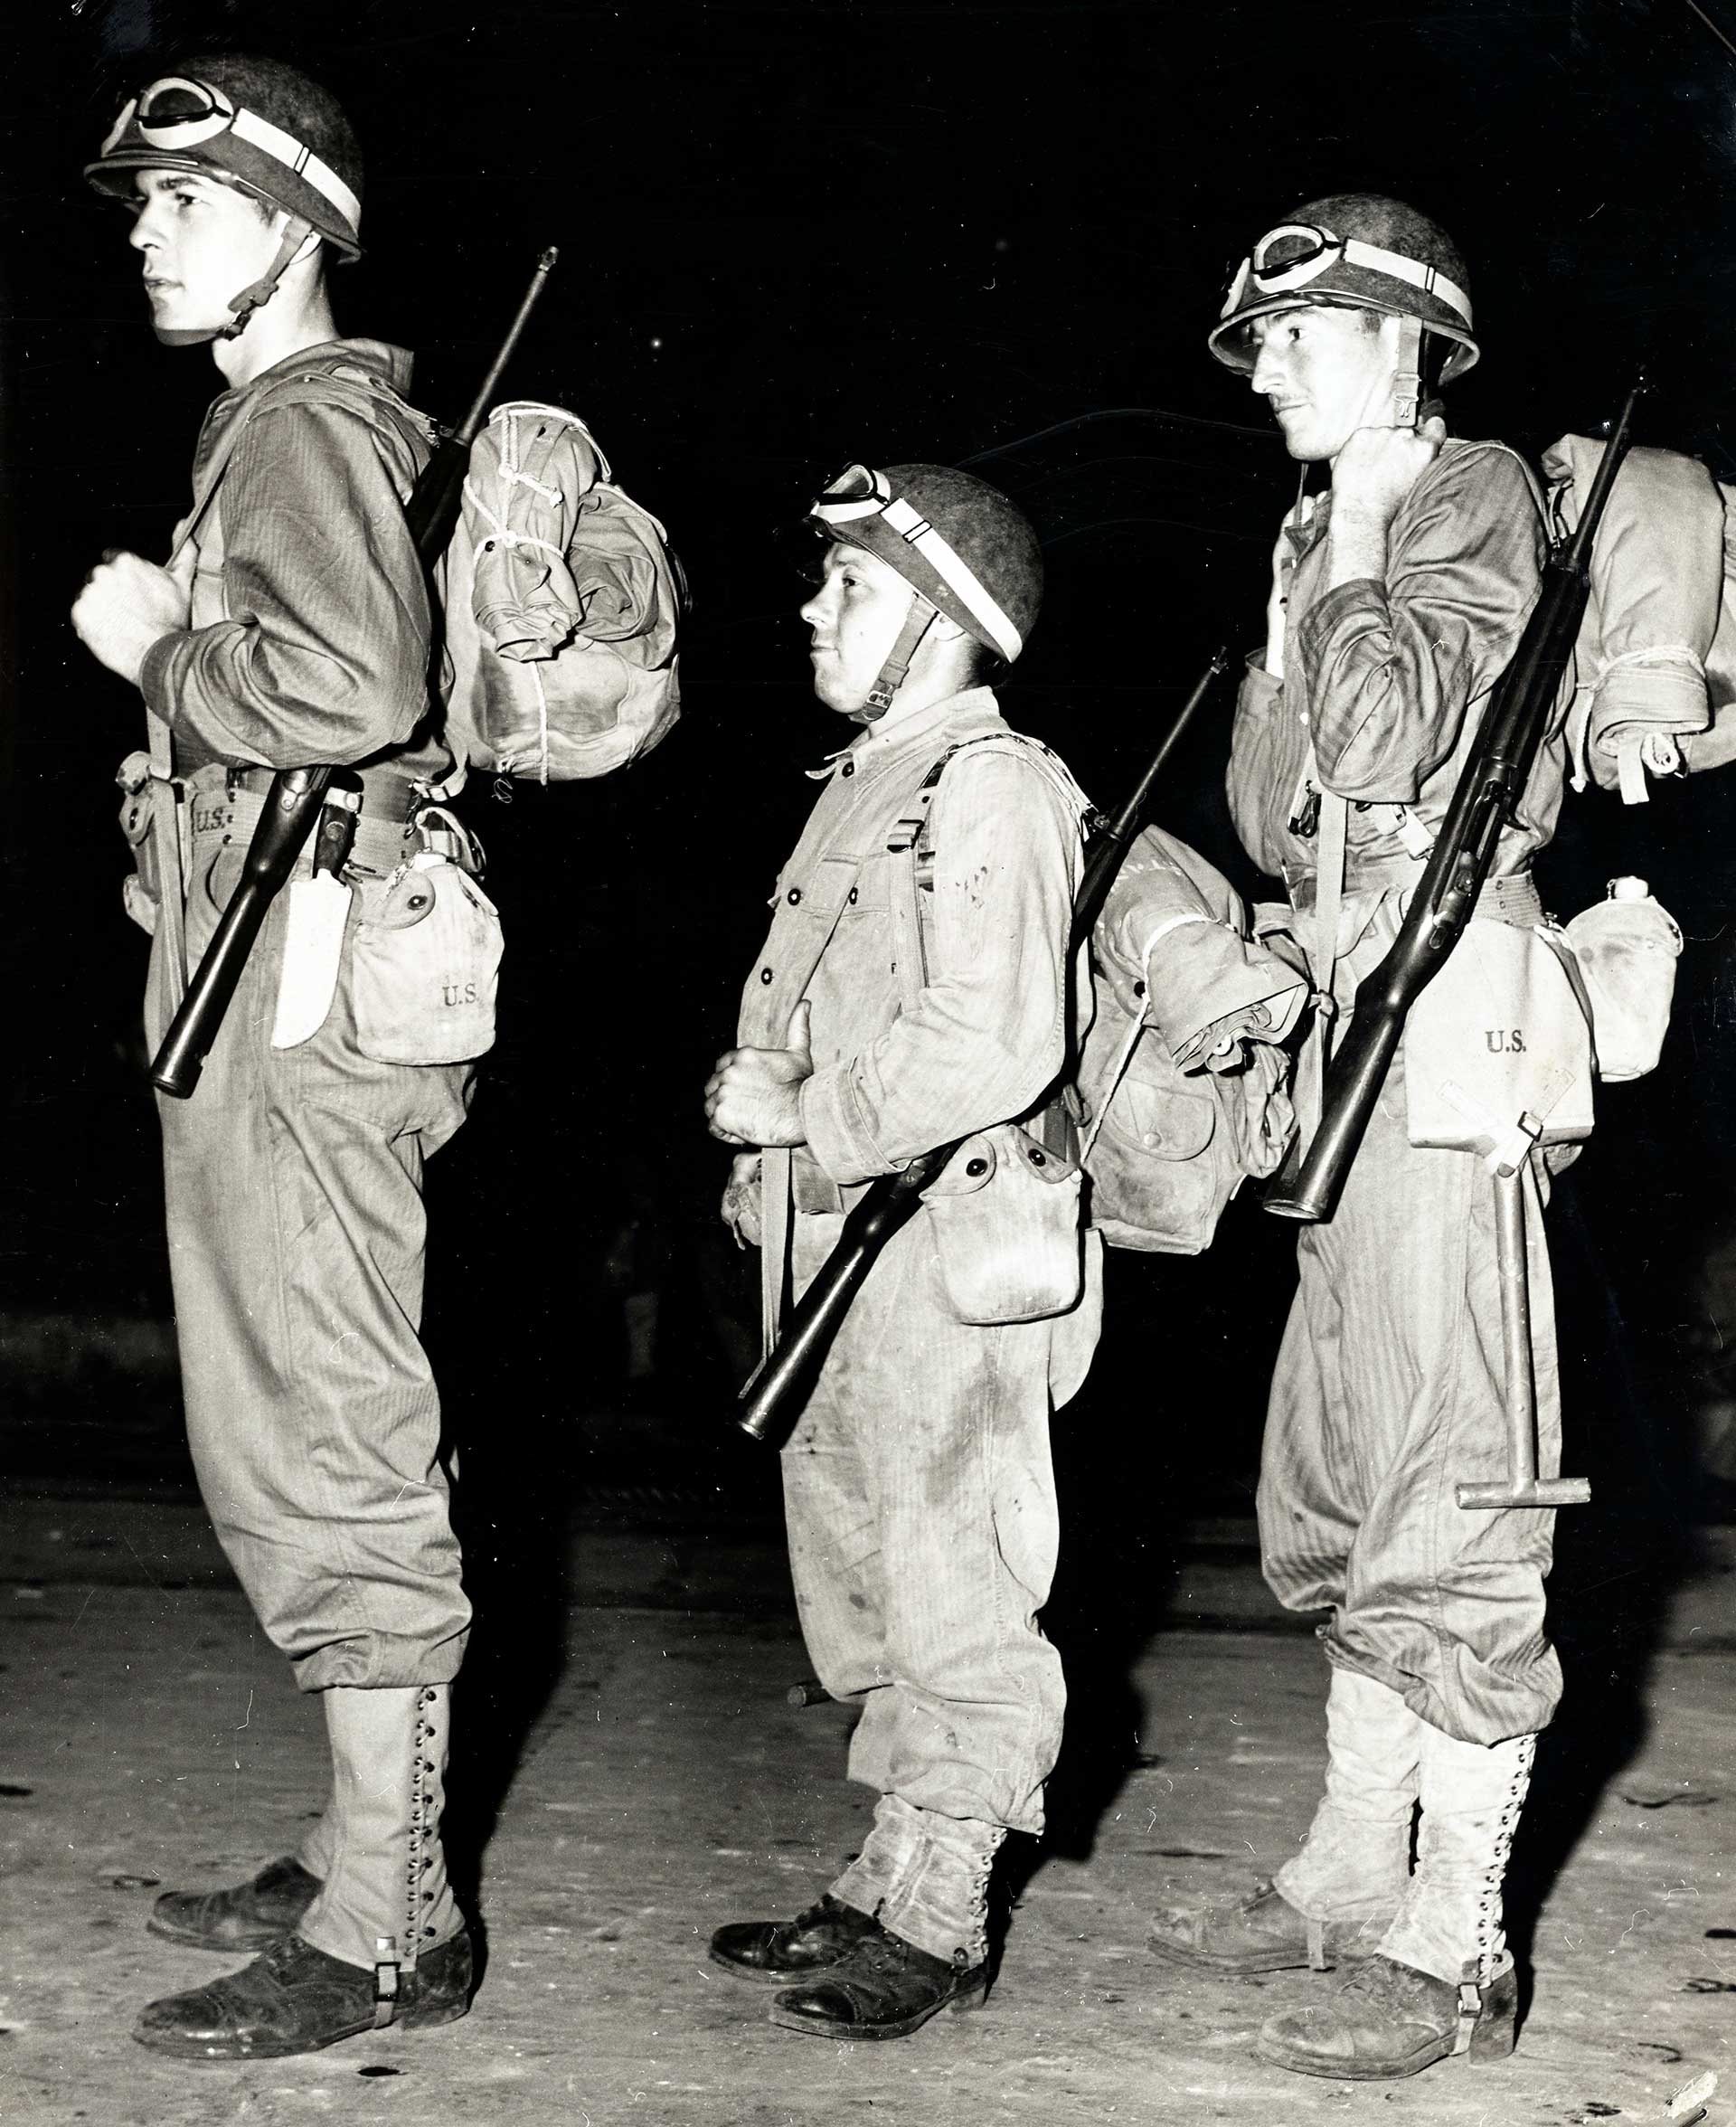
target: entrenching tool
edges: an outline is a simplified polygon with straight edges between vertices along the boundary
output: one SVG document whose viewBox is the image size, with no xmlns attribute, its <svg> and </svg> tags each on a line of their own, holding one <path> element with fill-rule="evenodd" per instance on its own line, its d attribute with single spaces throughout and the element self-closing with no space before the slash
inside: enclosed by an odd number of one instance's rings
<svg viewBox="0 0 1736 2127">
<path fill-rule="evenodd" d="M 1497 1260 L 1501 1290 L 1505 1375 L 1505 1401 L 1508 1436 L 1508 1474 L 1507 1482 L 1459 1482 L 1455 1489 L 1459 1508 L 1555 1508 L 1589 1502 L 1591 1489 L 1586 1479 L 1538 1478 L 1524 1178 L 1529 1151 L 1515 1165 L 1503 1164 L 1495 1169 Z"/>
</svg>

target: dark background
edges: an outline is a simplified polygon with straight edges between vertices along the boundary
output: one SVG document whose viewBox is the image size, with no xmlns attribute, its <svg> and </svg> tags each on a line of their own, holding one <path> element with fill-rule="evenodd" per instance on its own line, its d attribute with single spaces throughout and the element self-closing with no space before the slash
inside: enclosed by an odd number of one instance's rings
<svg viewBox="0 0 1736 2127">
<path fill-rule="evenodd" d="M 1451 395 L 1454 426 L 1531 449 L 1608 417 L 1642 355 L 1656 378 L 1640 432 L 1736 474 L 1726 392 L 1736 204 L 1736 8 L 1666 0 L 1466 0 L 1439 9 L 1357 5 L 580 5 L 58 0 L 8 30 L 5 401 L 10 628 L 5 750 L 6 1136 L 0 1168 L 0 1259 L 14 1460 L 44 1470 L 178 1469 L 152 1114 L 136 1033 L 146 942 L 121 917 L 112 768 L 141 739 L 137 698 L 84 654 L 64 619 L 83 572 L 106 545 L 163 556 L 213 372 L 203 354 L 155 345 L 122 221 L 80 184 L 121 94 L 201 44 L 262 49 L 307 68 L 344 97 L 369 150 L 363 263 L 335 277 L 341 326 L 415 346 L 420 403 L 448 420 L 466 403 L 540 245 L 559 242 L 562 265 L 506 389 L 568 402 L 589 419 L 628 489 L 666 520 L 693 583 L 682 723 L 657 754 L 607 782 L 469 800 L 509 931 L 502 1032 L 468 1129 L 432 1170 L 431 1340 L 486 1501 L 632 1476 L 764 1503 L 769 1466 L 719 1423 L 751 1334 L 751 1280 L 713 1220 L 725 1160 L 700 1128 L 699 1091 L 764 922 L 763 896 L 814 791 L 799 772 L 847 736 L 808 696 L 797 582 L 772 535 L 849 458 L 967 461 L 1006 487 L 1040 526 L 1052 575 L 1047 613 L 1005 697 L 1013 722 L 1054 743 L 1101 801 L 1128 782 L 1215 642 L 1258 635 L 1272 530 L 1295 481 L 1261 404 L 1204 352 L 1231 260 L 1298 201 L 1352 187 L 1394 191 L 1442 220 L 1470 258 L 1484 362 Z M 1604 1102 L 1605 1125 L 1555 1218 L 1574 1452 L 1621 1513 L 1666 1531 L 1713 1496 L 1695 1465 L 1694 1412 L 1725 1387 L 1703 1266 L 1729 1225 L 1732 863 L 1726 785 L 1710 777 L 1630 812 L 1596 792 L 1570 801 L 1544 897 L 1566 915 L 1618 870 L 1647 875 L 1690 936 L 1665 1067 Z M 1111 1556 L 1131 1511 L 1247 1507 L 1271 1347 L 1289 1294 L 1289 1231 L 1239 1203 L 1208 1259 L 1116 1262 L 1109 1338 L 1062 1448 L 1076 1505 Z M 1250 887 L 1220 798 L 1231 702 L 1226 687 L 1181 751 L 1157 812 Z M 659 1294 L 656 1375 L 628 1383 L 622 1299 Z"/>
</svg>

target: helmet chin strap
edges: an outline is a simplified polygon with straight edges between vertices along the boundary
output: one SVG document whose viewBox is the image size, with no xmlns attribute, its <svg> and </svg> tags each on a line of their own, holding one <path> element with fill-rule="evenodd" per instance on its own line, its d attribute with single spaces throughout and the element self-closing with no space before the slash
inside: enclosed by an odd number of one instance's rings
<svg viewBox="0 0 1736 2127">
<path fill-rule="evenodd" d="M 255 312 L 273 296 L 281 278 L 312 233 L 310 223 L 280 209 L 272 223 L 280 232 L 276 255 L 265 272 L 229 300 L 228 307 L 233 315 L 227 324 L 194 329 L 157 328 L 156 336 L 161 343 L 173 346 L 205 344 L 220 338 L 233 339 L 241 335 Z"/>
<path fill-rule="evenodd" d="M 912 592 L 910 606 L 898 638 L 859 710 L 851 713 L 853 719 L 865 724 L 876 722 L 887 713 L 896 691 L 907 676 L 909 667 L 929 627 L 939 617 L 939 610 L 920 594 Z"/>
</svg>

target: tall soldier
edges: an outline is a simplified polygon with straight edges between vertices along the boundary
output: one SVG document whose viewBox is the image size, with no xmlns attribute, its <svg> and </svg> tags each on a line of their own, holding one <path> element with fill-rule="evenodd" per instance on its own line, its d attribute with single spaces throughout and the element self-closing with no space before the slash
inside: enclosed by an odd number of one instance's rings
<svg viewBox="0 0 1736 2127">
<path fill-rule="evenodd" d="M 357 922 L 350 922 L 326 1023 L 297 1046 L 273 1046 L 274 1004 L 285 956 L 286 894 L 272 910 L 193 1099 L 161 1101 L 169 1244 L 190 1442 L 208 1511 L 264 1629 L 324 1705 L 333 1767 L 329 1802 L 298 1849 L 236 1888 L 160 1897 L 150 1927 L 177 1943 L 261 1954 L 231 1976 L 148 2005 L 134 2035 L 156 2051 L 197 2059 L 304 2053 L 386 2022 L 442 2023 L 465 2014 L 471 1988 L 470 1943 L 447 1881 L 439 1831 L 448 1705 L 469 1622 L 438 1450 L 438 1395 L 418 1334 L 424 1262 L 423 1161 L 464 1120 L 471 1068 L 379 1061 L 358 1025 Z M 123 552 L 94 570 L 73 610 L 77 632 L 105 666 L 139 685 L 151 714 L 168 729 L 184 800 L 162 779 L 151 787 L 185 861 L 184 948 L 194 963 L 232 890 L 273 770 L 311 762 L 352 764 L 363 790 L 350 871 L 363 919 L 386 914 L 387 876 L 429 838 L 413 822 L 423 795 L 452 765 L 429 729 L 429 602 L 402 505 L 430 446 L 428 424 L 401 401 L 411 362 L 399 348 L 336 335 L 326 284 L 326 256 L 357 257 L 362 165 L 351 126 L 326 90 L 279 62 L 227 53 L 192 60 L 128 100 L 87 175 L 128 204 L 155 331 L 167 345 L 208 346 L 226 385 L 205 420 L 193 465 L 194 504 L 169 571 Z M 160 874 L 146 1016 L 154 1046 L 178 994 L 181 898 Z M 415 928 L 395 931 L 388 958 L 414 982 Z"/>
<path fill-rule="evenodd" d="M 1479 1158 L 1409 1142 L 1402 1055 L 1393 1067 L 1332 1223 L 1303 1230 L 1297 1296 L 1271 1390 L 1259 1505 L 1265 1577 L 1287 1607 L 1331 1611 L 1326 1788 L 1301 1850 L 1239 1908 L 1160 1913 L 1151 1946 L 1169 1961 L 1233 1975 L 1345 1961 L 1353 1969 L 1324 2004 L 1270 2018 L 1258 2042 L 1265 2056 L 1300 2072 L 1356 2078 L 1407 2075 L 1451 2053 L 1497 2056 L 1513 2046 L 1515 1982 L 1501 1925 L 1501 1884 L 1539 1732 L 1557 1706 L 1561 1671 L 1543 1629 L 1552 1521 L 1547 1510 L 1461 1511 L 1453 1481 L 1505 1472 L 1501 1307 L 1491 1191 Z M 1477 359 L 1466 264 L 1439 226 L 1400 202 L 1358 193 L 1309 203 L 1261 239 L 1237 275 L 1210 346 L 1271 403 L 1292 458 L 1331 465 L 1330 489 L 1287 515 L 1276 551 L 1267 648 L 1243 679 L 1228 785 L 1240 837 L 1262 871 L 1284 877 L 1316 981 L 1344 1014 L 1387 947 L 1448 807 L 1478 720 L 1537 595 L 1544 539 L 1527 470 L 1503 445 L 1449 440 L 1432 392 Z M 1541 918 L 1530 861 L 1552 832 L 1562 790 L 1560 733 L 1546 742 L 1517 819 L 1505 829 L 1477 913 L 1524 927 Z M 1546 1469 L 1559 1448 L 1557 1376 L 1535 1159 L 1524 1176 L 1539 1424 Z M 1409 1867 L 1413 1810 L 1420 1801 L 1417 1867 Z"/>
<path fill-rule="evenodd" d="M 835 1342 L 783 1458 L 791 1566 L 809 1656 L 832 1696 L 860 1706 L 849 1772 L 880 1795 L 864 1848 L 817 1902 L 792 1921 L 732 1924 L 712 1936 L 712 1958 L 742 1978 L 783 1983 L 771 2019 L 796 2031 L 850 2039 L 904 2037 L 946 2005 L 974 2005 L 987 1985 L 986 1889 L 995 1856 L 1009 1829 L 1035 1833 L 1061 1735 L 1064 1688 L 1058 1657 L 1035 1623 L 1051 1587 L 1058 1531 L 1047 1421 L 1084 1375 L 1100 1312 L 1095 1259 L 1082 1266 L 1074 1170 L 1015 1122 L 1040 1106 L 1063 1065 L 1072 988 L 1068 939 L 1086 802 L 1059 761 L 1004 723 L 985 674 L 1017 657 L 1039 610 L 1043 566 L 1033 529 L 1002 496 L 971 476 L 937 466 L 853 467 L 815 504 L 810 521 L 826 542 L 821 587 L 803 608 L 819 701 L 865 728 L 820 771 L 826 784 L 777 887 L 772 931 L 746 983 L 739 1035 L 705 1089 L 712 1134 L 741 1146 L 723 1210 L 738 1235 L 761 1246 L 769 1334 L 788 1269 L 798 1294 L 826 1258 L 862 1186 L 936 1146 L 967 1139 L 874 1266 Z"/>
</svg>

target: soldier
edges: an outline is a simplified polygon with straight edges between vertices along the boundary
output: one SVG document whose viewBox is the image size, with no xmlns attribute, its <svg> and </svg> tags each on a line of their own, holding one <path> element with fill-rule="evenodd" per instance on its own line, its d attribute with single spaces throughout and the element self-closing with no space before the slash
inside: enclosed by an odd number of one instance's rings
<svg viewBox="0 0 1736 2127">
<path fill-rule="evenodd" d="M 1501 1884 L 1535 1744 L 1560 1696 L 1560 1668 L 1543 1630 L 1552 1522 L 1547 1510 L 1461 1511 L 1453 1481 L 1504 1471 L 1501 1308 L 1490 1186 L 1477 1158 L 1410 1143 L 1401 1055 L 1330 1224 L 1303 1229 L 1296 1297 L 1271 1392 L 1259 1506 L 1265 1577 L 1287 1607 L 1331 1610 L 1326 1788 L 1301 1850 L 1236 1909 L 1160 1913 L 1151 1944 L 1165 1960 L 1233 1975 L 1345 1961 L 1353 1969 L 1324 2004 L 1270 2018 L 1258 2040 L 1263 2056 L 1303 2073 L 1360 2078 L 1408 2075 L 1452 2053 L 1497 2056 L 1514 2045 L 1515 1982 L 1501 1925 Z M 1505 446 L 1448 439 L 1435 392 L 1477 359 L 1466 265 L 1440 228 L 1401 202 L 1352 194 L 1307 203 L 1261 239 L 1236 278 L 1210 346 L 1270 402 L 1293 458 L 1331 466 L 1330 488 L 1288 514 L 1277 547 L 1267 648 L 1242 682 L 1228 785 L 1239 835 L 1261 871 L 1284 876 L 1317 985 L 1345 1011 L 1395 935 L 1401 895 L 1420 877 L 1492 686 L 1509 660 L 1538 590 L 1544 538 L 1528 471 Z M 1545 743 L 1518 818 L 1505 828 L 1477 913 L 1524 927 L 1541 920 L 1529 864 L 1552 832 L 1563 786 L 1560 733 Z M 1524 1177 L 1540 1436 L 1546 1470 L 1559 1449 L 1557 1380 L 1535 1158 Z M 1409 1867 L 1413 1810 L 1420 1801 L 1417 1867 Z"/>
<path fill-rule="evenodd" d="M 259 1955 L 234 1974 L 147 2006 L 134 2036 L 159 2052 L 195 2059 L 304 2053 L 387 2022 L 438 2024 L 464 2015 L 471 1989 L 470 1943 L 442 1866 L 439 1822 L 449 1696 L 469 1622 L 438 1448 L 439 1399 L 418 1334 L 424 1256 L 423 1161 L 464 1120 L 471 1067 L 380 1062 L 358 1024 L 357 925 L 351 923 L 326 1022 L 297 1047 L 271 1045 L 287 919 L 275 904 L 193 1099 L 161 1101 L 169 1245 L 190 1442 L 208 1511 L 263 1628 L 324 1706 L 333 1766 L 330 1801 L 298 1849 L 234 1889 L 160 1897 L 150 1927 L 177 1943 Z M 231 891 L 273 770 L 312 761 L 355 765 L 363 792 L 351 870 L 364 919 L 381 915 L 390 874 L 427 839 L 411 819 L 452 761 L 429 733 L 429 601 L 402 506 L 430 446 L 427 423 L 402 402 L 410 357 L 393 346 L 336 336 L 326 278 L 327 256 L 357 257 L 362 166 L 352 128 L 324 89 L 278 62 L 230 54 L 194 59 L 128 100 L 87 176 L 127 203 L 156 336 L 171 345 L 207 345 L 226 385 L 205 420 L 194 463 L 194 506 L 170 571 L 123 552 L 93 571 L 73 610 L 76 630 L 104 665 L 137 685 L 170 738 L 184 801 L 161 779 L 149 793 L 185 822 L 184 945 L 195 961 Z M 146 1019 L 155 1046 L 180 986 L 182 893 L 159 873 Z M 396 932 L 399 977 L 416 972 L 412 928 Z"/>
<path fill-rule="evenodd" d="M 939 1145 L 967 1139 L 916 1216 L 883 1251 L 851 1310 L 783 1456 L 791 1566 L 809 1656 L 831 1695 L 860 1706 L 849 1772 L 880 1796 L 864 1848 L 814 1905 L 791 1921 L 729 1924 L 713 1934 L 711 1957 L 737 1976 L 783 1984 L 771 2020 L 795 2031 L 845 2038 L 901 2037 L 944 2007 L 979 2003 L 987 1983 L 986 1891 L 995 1856 L 1009 1829 L 1036 1834 L 1064 1708 L 1060 1659 L 1036 1626 L 1054 1572 L 1057 1523 L 1047 1420 L 1082 1379 L 1100 1315 L 1096 1258 L 1084 1267 L 1070 1166 L 1011 1123 L 1040 1108 L 1063 1065 L 1071 987 L 1069 933 L 1086 802 L 1059 761 L 1005 725 L 986 677 L 1017 657 L 1039 610 L 1043 567 L 1034 533 L 1003 496 L 974 477 L 939 466 L 853 467 L 816 503 L 810 520 L 826 543 L 820 588 L 803 608 L 819 701 L 865 728 L 820 771 L 826 785 L 778 886 L 772 931 L 746 983 L 738 1046 L 721 1058 L 704 1101 L 712 1134 L 740 1146 L 722 1212 L 738 1236 L 761 1247 L 769 1335 L 787 1265 L 797 1294 L 825 1261 L 862 1186 Z"/>
</svg>

